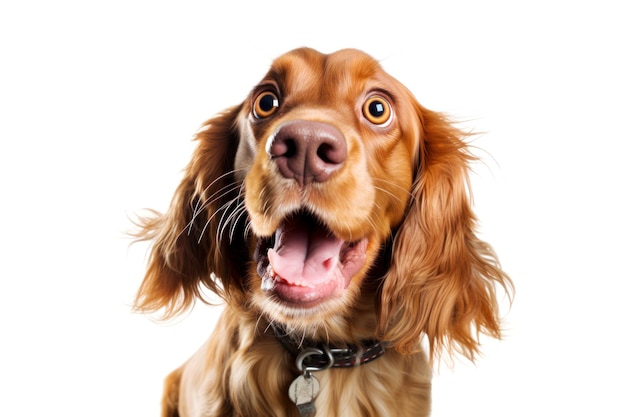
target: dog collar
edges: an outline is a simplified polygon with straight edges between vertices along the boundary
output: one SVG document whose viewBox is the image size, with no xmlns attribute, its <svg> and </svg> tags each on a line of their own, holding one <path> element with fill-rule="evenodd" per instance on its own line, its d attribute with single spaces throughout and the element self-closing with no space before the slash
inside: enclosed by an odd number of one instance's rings
<svg viewBox="0 0 626 417">
<path fill-rule="evenodd" d="M 362 341 L 359 345 L 349 344 L 343 347 L 330 346 L 324 343 L 307 343 L 307 341 L 296 341 L 280 326 L 272 324 L 274 335 L 285 348 L 288 351 L 296 358 L 296 367 L 302 372 L 321 371 L 332 367 L 341 368 L 347 368 L 357 366 L 368 363 L 378 358 L 384 354 L 385 349 L 382 343 L 377 340 L 370 340 Z"/>
</svg>

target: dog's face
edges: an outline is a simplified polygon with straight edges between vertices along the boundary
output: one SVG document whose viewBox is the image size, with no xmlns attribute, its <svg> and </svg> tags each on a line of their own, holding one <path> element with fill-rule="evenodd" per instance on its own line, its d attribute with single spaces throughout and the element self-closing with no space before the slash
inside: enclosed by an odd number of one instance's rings
<svg viewBox="0 0 626 417">
<path fill-rule="evenodd" d="M 275 320 L 285 323 L 294 318 L 316 320 L 344 309 L 357 298 L 361 284 L 384 242 L 401 220 L 410 197 L 418 139 L 414 133 L 407 136 L 400 117 L 408 111 L 405 91 L 368 56 L 355 50 L 344 50 L 327 56 L 311 50 L 298 50 L 277 59 L 264 79 L 254 88 L 239 114 L 237 122 L 241 136 L 236 155 L 235 174 L 244 184 L 245 206 L 249 216 L 251 229 L 256 238 L 254 256 L 257 274 L 251 272 L 249 286 L 254 292 L 253 302 Z"/>
<path fill-rule="evenodd" d="M 507 290 L 510 282 L 490 247 L 475 235 L 476 221 L 469 198 L 467 176 L 469 163 L 474 159 L 464 141 L 466 135 L 444 116 L 420 105 L 406 87 L 384 72 L 373 58 L 357 50 L 343 50 L 327 55 L 304 47 L 281 56 L 244 102 L 208 120 L 196 137 L 197 147 L 167 213 L 142 218 L 138 238 L 154 242 L 145 278 L 137 295 L 136 305 L 145 312 L 163 309 L 167 318 L 181 312 L 203 298 L 203 287 L 220 295 L 231 308 L 290 326 L 296 334 L 309 336 L 319 328 L 342 341 L 378 337 L 401 352 L 414 352 L 424 334 L 428 336 L 431 352 L 456 349 L 471 359 L 478 349 L 477 333 L 500 335 L 495 287 L 500 284 Z"/>
</svg>

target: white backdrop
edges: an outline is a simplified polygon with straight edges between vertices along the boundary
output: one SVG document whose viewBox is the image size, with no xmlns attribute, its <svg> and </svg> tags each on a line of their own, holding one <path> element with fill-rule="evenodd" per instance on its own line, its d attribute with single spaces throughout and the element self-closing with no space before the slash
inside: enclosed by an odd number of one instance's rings
<svg viewBox="0 0 626 417">
<path fill-rule="evenodd" d="M 443 365 L 434 380 L 433 416 L 483 416 L 625 415 L 623 375 L 626 371 L 622 341 L 625 316 L 623 306 L 625 212 L 624 125 L 625 106 L 624 15 L 617 1 L 427 1 L 336 1 L 296 2 L 32 1 L 0 3 L 0 235 L 3 243 L 0 255 L 0 408 L 6 416 L 157 416 L 162 378 L 191 354 L 209 334 L 220 308 L 197 307 L 190 315 L 165 325 L 131 313 L 129 306 L 143 273 L 146 245 L 128 246 L 129 215 L 145 207 L 165 210 L 192 150 L 191 137 L 203 121 L 225 107 L 240 102 L 265 72 L 274 57 L 303 44 L 327 52 L 346 47 L 361 48 L 381 60 L 385 69 L 408 86 L 425 106 L 471 120 L 470 126 L 486 133 L 475 140 L 483 160 L 472 177 L 476 210 L 482 222 L 481 237 L 493 244 L 517 288 L 516 301 L 506 315 L 507 337 L 502 343 L 485 340 L 485 355 L 475 366 L 459 360 L 453 370 Z"/>
</svg>

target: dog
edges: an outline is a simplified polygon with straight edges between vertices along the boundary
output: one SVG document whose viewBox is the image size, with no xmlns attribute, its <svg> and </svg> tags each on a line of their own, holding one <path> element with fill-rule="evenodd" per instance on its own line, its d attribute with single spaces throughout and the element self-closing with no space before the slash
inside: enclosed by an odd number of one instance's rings
<svg viewBox="0 0 626 417">
<path fill-rule="evenodd" d="M 207 302 L 207 289 L 224 300 L 224 309 L 210 339 L 188 361 L 166 378 L 162 413 L 163 417 L 260 416 L 293 417 L 426 416 L 430 413 L 431 375 L 434 361 L 445 353 L 474 359 L 479 352 L 478 334 L 501 338 L 498 289 L 510 295 L 511 283 L 491 247 L 476 236 L 477 221 L 469 198 L 468 167 L 476 158 L 470 153 L 466 134 L 444 115 L 421 106 L 407 88 L 383 70 L 379 62 L 360 50 L 347 49 L 328 54 L 302 47 L 280 56 L 245 100 L 210 119 L 196 135 L 197 146 L 167 212 L 140 216 L 137 239 L 152 242 L 146 273 L 134 301 L 138 311 L 172 317 L 190 308 L 198 299 Z"/>
</svg>

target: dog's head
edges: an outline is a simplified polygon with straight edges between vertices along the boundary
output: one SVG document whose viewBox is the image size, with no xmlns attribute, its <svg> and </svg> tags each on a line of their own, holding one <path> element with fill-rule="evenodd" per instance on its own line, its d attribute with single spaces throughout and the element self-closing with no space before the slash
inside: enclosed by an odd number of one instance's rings
<svg viewBox="0 0 626 417">
<path fill-rule="evenodd" d="M 345 334 L 347 325 L 370 308 L 371 314 L 370 330 L 402 352 L 415 350 L 422 334 L 428 335 L 434 351 L 447 344 L 472 357 L 477 349 L 476 330 L 499 336 L 495 283 L 508 285 L 508 277 L 503 273 L 489 247 L 474 235 L 475 221 L 467 194 L 467 166 L 471 159 L 461 133 L 443 115 L 424 109 L 404 86 L 385 72 L 375 59 L 357 50 L 343 50 L 327 55 L 303 47 L 279 57 L 244 102 L 209 120 L 197 136 L 198 146 L 167 213 L 143 220 L 140 238 L 155 240 L 147 273 L 138 295 L 137 306 L 149 311 L 165 308 L 166 315 L 176 314 L 201 297 L 200 283 L 222 296 L 230 305 L 255 309 L 270 320 L 304 330 L 321 327 Z"/>
</svg>

